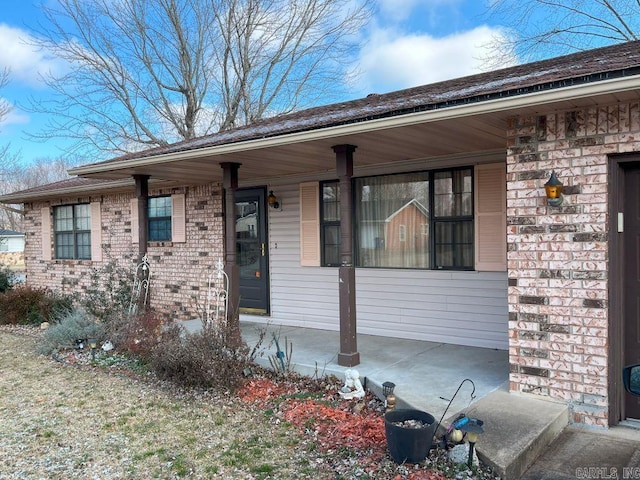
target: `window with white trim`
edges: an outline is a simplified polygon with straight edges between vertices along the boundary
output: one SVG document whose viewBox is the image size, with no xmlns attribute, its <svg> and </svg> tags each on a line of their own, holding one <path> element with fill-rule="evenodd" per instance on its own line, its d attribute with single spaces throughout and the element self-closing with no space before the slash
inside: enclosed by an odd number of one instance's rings
<svg viewBox="0 0 640 480">
<path fill-rule="evenodd" d="M 53 208 L 53 222 L 55 258 L 60 259 L 91 259 L 91 227 L 90 204 L 77 204 L 73 205 L 57 206 Z"/>
</svg>

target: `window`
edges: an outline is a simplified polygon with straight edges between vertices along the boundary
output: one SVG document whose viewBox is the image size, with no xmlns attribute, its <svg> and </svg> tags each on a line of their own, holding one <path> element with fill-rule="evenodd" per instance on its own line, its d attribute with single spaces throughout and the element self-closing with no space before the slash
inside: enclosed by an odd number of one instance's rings
<svg viewBox="0 0 640 480">
<path fill-rule="evenodd" d="M 323 266 L 340 266 L 340 190 L 338 181 L 331 181 L 321 183 L 321 219 L 320 224 L 322 252 L 321 253 L 321 261 Z"/>
<path fill-rule="evenodd" d="M 355 195 L 355 214 L 356 266 L 411 268 L 429 268 L 430 262 L 429 234 L 428 227 L 430 219 L 429 212 L 430 172 L 418 172 L 356 179 L 354 187 Z"/>
<path fill-rule="evenodd" d="M 361 267 L 467 270 L 474 270 L 475 231 L 474 222 L 474 186 L 473 167 L 448 169 L 357 178 L 353 180 L 354 208 L 354 233 L 355 265 Z M 320 189 L 315 189 L 315 199 L 320 198 L 319 221 L 320 259 L 317 264 L 324 266 L 340 266 L 340 191 L 338 181 L 320 182 Z M 305 230 L 300 242 L 312 244 L 312 233 Z M 314 202 L 301 196 L 302 208 Z"/>
<path fill-rule="evenodd" d="M 433 223 L 434 229 L 435 269 L 473 269 L 474 238 L 473 223 L 473 181 L 471 168 L 434 172 L 434 216 Z"/>
<path fill-rule="evenodd" d="M 165 196 L 161 197 L 150 197 L 148 200 L 148 240 L 159 242 L 172 240 L 172 200 L 170 196 Z"/>
<path fill-rule="evenodd" d="M 89 204 L 80 204 L 76 205 L 71 205 L 54 207 L 54 234 L 55 256 L 59 259 L 91 259 L 91 229 L 90 208 Z"/>
<path fill-rule="evenodd" d="M 4 237 L 0 238 L 0 252 L 8 252 L 8 239 L 7 237 Z"/>
</svg>

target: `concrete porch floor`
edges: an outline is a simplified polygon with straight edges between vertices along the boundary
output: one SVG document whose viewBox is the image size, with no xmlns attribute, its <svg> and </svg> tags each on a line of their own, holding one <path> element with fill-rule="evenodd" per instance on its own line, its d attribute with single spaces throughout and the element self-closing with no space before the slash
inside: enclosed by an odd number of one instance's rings
<svg viewBox="0 0 640 480">
<path fill-rule="evenodd" d="M 461 382 L 468 377 L 475 385 L 474 402 L 500 388 L 507 388 L 508 374 L 508 351 L 453 345 L 441 343 L 358 334 L 357 341 L 361 364 L 353 368 L 359 372 L 365 388 L 379 393 L 383 382 L 390 381 L 396 384 L 395 391 L 399 408 L 415 408 L 426 411 L 439 420 Z M 338 365 L 337 360 L 339 349 L 339 332 L 298 327 L 271 325 L 242 321 L 241 325 L 243 337 L 250 347 L 256 345 L 261 331 L 266 331 L 257 363 L 265 367 L 270 367 L 269 356 L 275 355 L 277 350 L 273 340 L 274 333 L 278 340 L 281 350 L 285 350 L 285 341 L 292 346 L 291 369 L 307 376 L 332 374 L 343 380 L 346 368 Z M 465 382 L 448 411 L 447 418 L 469 406 L 473 387 L 469 382 Z M 189 332 L 200 328 L 200 321 L 182 322 Z"/>
</svg>

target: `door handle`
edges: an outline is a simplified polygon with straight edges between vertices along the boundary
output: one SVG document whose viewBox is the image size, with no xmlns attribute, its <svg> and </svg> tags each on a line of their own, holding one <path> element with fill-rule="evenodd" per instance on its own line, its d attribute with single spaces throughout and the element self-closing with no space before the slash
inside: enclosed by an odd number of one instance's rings
<svg viewBox="0 0 640 480">
<path fill-rule="evenodd" d="M 265 243 L 261 243 L 261 254 L 264 258 L 265 254 Z"/>
</svg>

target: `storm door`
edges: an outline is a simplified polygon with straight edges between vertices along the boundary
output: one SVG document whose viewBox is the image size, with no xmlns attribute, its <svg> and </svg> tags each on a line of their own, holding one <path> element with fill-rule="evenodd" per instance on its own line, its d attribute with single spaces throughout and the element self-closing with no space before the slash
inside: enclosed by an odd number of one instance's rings
<svg viewBox="0 0 640 480">
<path fill-rule="evenodd" d="M 235 210 L 236 214 L 236 238 L 237 258 L 240 280 L 240 311 L 246 313 L 267 314 L 269 310 L 268 248 L 265 203 L 265 188 L 253 188 L 237 190 Z"/>
<path fill-rule="evenodd" d="M 636 164 L 631 168 L 625 168 L 624 173 L 624 197 L 623 242 L 624 246 L 623 295 L 624 323 L 624 365 L 640 364 L 640 166 Z M 640 397 L 625 393 L 625 418 L 634 419 L 640 420 Z"/>
</svg>

